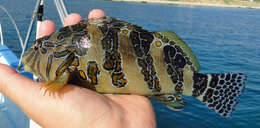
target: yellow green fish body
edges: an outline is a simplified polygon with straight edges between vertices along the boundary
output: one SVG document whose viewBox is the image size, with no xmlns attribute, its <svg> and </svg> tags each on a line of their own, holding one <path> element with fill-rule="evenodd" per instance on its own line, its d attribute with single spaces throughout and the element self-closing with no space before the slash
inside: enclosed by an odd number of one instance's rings
<svg viewBox="0 0 260 128">
<path fill-rule="evenodd" d="M 75 25 L 64 27 L 49 36 L 44 37 L 36 40 L 31 48 L 29 48 L 23 57 L 23 61 L 25 65 L 25 69 L 47 82 L 42 85 L 48 91 L 53 92 L 63 87 L 64 84 L 70 83 L 84 87 L 101 93 L 124 94 L 135 94 L 148 96 L 155 99 L 171 108 L 176 110 L 183 109 L 185 103 L 180 94 L 195 97 L 204 103 L 211 109 L 225 117 L 230 117 L 237 102 L 237 98 L 242 92 L 245 87 L 246 76 L 240 73 L 206 74 L 199 73 L 200 67 L 196 58 L 186 43 L 179 38 L 174 32 L 167 31 L 153 32 L 149 32 L 138 26 L 114 18 L 104 17 L 106 18 L 84 20 Z"/>
</svg>

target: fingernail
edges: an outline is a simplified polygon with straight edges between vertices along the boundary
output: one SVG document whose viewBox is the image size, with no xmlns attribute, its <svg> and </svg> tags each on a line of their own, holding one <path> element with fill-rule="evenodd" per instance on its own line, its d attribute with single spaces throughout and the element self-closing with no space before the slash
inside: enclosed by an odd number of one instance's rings
<svg viewBox="0 0 260 128">
<path fill-rule="evenodd" d="M 101 18 L 106 16 L 105 12 L 103 10 L 99 9 L 95 9 L 91 10 L 88 16 L 88 19 L 95 18 Z"/>
</svg>

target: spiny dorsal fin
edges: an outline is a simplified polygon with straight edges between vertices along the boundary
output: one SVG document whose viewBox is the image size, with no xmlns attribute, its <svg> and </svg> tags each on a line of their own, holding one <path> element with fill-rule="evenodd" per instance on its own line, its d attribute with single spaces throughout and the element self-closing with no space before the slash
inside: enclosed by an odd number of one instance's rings
<svg viewBox="0 0 260 128">
<path fill-rule="evenodd" d="M 160 33 L 160 34 L 165 36 L 169 39 L 173 41 L 175 41 L 173 42 L 177 44 L 175 45 L 178 45 L 187 55 L 191 61 L 193 66 L 194 67 L 196 72 L 199 72 L 200 68 L 199 62 L 198 61 L 196 57 L 193 53 L 191 49 L 189 47 L 176 33 L 169 31 L 161 31 L 157 32 Z"/>
</svg>

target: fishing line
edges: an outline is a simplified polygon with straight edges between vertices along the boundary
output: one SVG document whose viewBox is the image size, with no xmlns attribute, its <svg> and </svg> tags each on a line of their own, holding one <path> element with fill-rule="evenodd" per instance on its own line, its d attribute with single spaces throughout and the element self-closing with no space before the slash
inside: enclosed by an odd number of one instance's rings
<svg viewBox="0 0 260 128">
<path fill-rule="evenodd" d="M 23 46 L 22 47 L 22 52 L 20 56 L 20 59 L 18 64 L 17 71 L 20 72 L 21 70 L 21 65 L 22 57 L 25 51 L 29 38 L 30 34 L 31 34 L 32 26 L 33 26 L 35 17 L 37 13 L 37 11 L 40 5 L 41 0 L 37 0 L 37 2 L 35 6 L 35 8 L 32 15 L 29 27 L 27 33 L 25 41 Z"/>
<path fill-rule="evenodd" d="M 18 36 L 20 43 L 21 47 L 23 47 L 23 41 L 19 30 L 17 26 L 15 21 L 11 15 L 4 6 L 0 5 L 0 7 L 7 15 L 11 21 L 14 26 Z"/>
</svg>

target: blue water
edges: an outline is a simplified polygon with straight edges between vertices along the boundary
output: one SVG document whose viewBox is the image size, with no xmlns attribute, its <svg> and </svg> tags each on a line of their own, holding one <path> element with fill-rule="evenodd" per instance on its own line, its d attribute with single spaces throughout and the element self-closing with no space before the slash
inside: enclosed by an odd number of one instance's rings
<svg viewBox="0 0 260 128">
<path fill-rule="evenodd" d="M 83 17 L 87 17 L 88 12 L 92 9 L 97 8 L 103 9 L 108 16 L 115 17 L 137 24 L 150 31 L 168 30 L 175 31 L 189 45 L 200 62 L 201 68 L 201 72 L 205 73 L 238 72 L 242 72 L 248 74 L 248 81 L 244 93 L 240 98 L 240 102 L 237 106 L 232 118 L 223 118 L 219 116 L 195 99 L 189 97 L 185 97 L 187 104 L 184 110 L 177 112 L 169 110 L 164 106 L 154 101 L 152 101 L 156 115 L 158 128 L 194 128 L 203 127 L 231 128 L 240 127 L 259 128 L 260 126 L 260 54 L 260 10 L 251 9 L 231 8 L 197 7 L 153 4 L 117 2 L 99 1 L 74 0 L 65 2 L 69 5 L 67 11 L 80 13 Z M 5 1 L 1 0 L 0 3 L 6 7 L 15 18 L 23 36 L 25 36 L 32 11 L 35 1 L 33 0 L 22 1 L 16 0 Z M 3 25 L 5 40 L 10 48 L 18 55 L 21 51 L 16 34 L 11 26 L 10 22 L 0 11 L 0 21 Z M 54 5 L 52 1 L 47 1 L 46 19 L 54 20 L 61 27 Z"/>
</svg>

